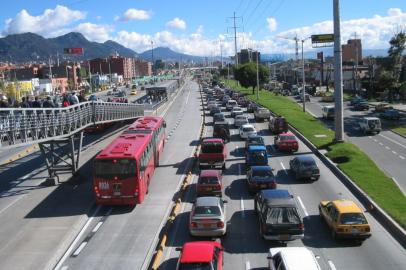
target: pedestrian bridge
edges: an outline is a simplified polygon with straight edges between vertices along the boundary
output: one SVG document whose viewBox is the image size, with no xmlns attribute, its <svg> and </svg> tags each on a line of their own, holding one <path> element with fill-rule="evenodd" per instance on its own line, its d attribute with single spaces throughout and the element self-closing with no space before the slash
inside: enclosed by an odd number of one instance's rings
<svg viewBox="0 0 406 270">
<path fill-rule="evenodd" d="M 144 115 L 144 104 L 139 104 L 117 103 L 97 101 L 99 102 L 86 102 L 63 108 L 0 108 L 0 148 L 10 148 L 35 143 L 39 143 L 68 137 L 73 135 L 92 125 L 131 119 Z"/>
</svg>

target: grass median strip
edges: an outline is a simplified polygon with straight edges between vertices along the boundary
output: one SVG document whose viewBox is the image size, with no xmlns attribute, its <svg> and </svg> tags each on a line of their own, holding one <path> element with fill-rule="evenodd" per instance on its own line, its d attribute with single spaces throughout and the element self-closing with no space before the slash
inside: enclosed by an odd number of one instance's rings
<svg viewBox="0 0 406 270">
<path fill-rule="evenodd" d="M 248 89 L 237 85 L 235 81 L 227 80 L 226 85 L 243 93 L 250 99 L 273 111 L 273 112 L 286 118 L 292 126 L 293 126 L 318 148 L 327 150 L 327 156 L 334 161 L 343 172 L 347 175 L 363 190 L 381 207 L 404 228 L 406 229 L 406 198 L 397 185 L 382 171 L 377 166 L 371 159 L 356 146 L 350 142 L 338 143 L 333 143 L 334 136 L 334 132 L 317 119 L 307 113 L 303 113 L 302 108 L 296 103 L 286 97 L 278 95 L 268 91 L 259 91 L 259 100 L 256 99 L 256 94 L 252 94 L 252 89 Z"/>
<path fill-rule="evenodd" d="M 393 128 L 391 129 L 398 133 L 404 136 L 406 136 L 406 126 L 403 126 L 399 127 Z"/>
</svg>

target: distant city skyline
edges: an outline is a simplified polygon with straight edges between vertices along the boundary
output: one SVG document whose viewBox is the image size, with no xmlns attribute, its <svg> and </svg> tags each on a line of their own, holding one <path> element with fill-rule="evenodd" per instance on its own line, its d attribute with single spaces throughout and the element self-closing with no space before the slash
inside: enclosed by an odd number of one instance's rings
<svg viewBox="0 0 406 270">
<path fill-rule="evenodd" d="M 0 18 L 4 22 L 0 29 L 0 36 L 18 33 L 31 32 L 47 37 L 54 37 L 73 31 L 79 32 L 92 41 L 103 42 L 107 40 L 113 40 L 137 52 L 141 52 L 151 49 L 151 40 L 155 47 L 167 47 L 181 53 L 200 56 L 220 56 L 220 46 L 224 55 L 234 55 L 233 30 L 233 21 L 230 17 L 236 12 L 236 24 L 238 32 L 238 50 L 245 48 L 255 48 L 266 54 L 289 54 L 294 52 L 294 41 L 285 38 L 305 38 L 313 34 L 332 33 L 332 0 L 298 1 L 277 0 L 273 1 L 252 0 L 224 1 L 207 1 L 201 2 L 181 0 L 176 1 L 139 1 L 99 2 L 94 0 L 68 1 L 34 1 L 14 0 L 7 5 L 7 9 L 3 9 Z M 351 1 L 341 0 L 342 42 L 346 44 L 347 38 L 361 38 L 364 49 L 385 49 L 389 47 L 388 41 L 395 32 L 406 28 L 406 2 L 401 0 L 385 1 Z M 311 41 L 307 41 L 304 46 L 307 52 L 311 47 Z"/>
</svg>

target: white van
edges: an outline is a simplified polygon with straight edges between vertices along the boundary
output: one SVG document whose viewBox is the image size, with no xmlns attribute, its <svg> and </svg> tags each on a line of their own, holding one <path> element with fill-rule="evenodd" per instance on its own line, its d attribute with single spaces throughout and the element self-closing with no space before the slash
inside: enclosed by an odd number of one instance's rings
<svg viewBox="0 0 406 270">
<path fill-rule="evenodd" d="M 226 108 L 227 110 L 231 110 L 235 107 L 239 105 L 238 104 L 236 100 L 231 99 L 229 100 L 228 100 L 226 104 Z"/>
<path fill-rule="evenodd" d="M 335 110 L 334 106 L 328 105 L 327 106 L 323 106 L 322 109 L 322 117 L 326 119 L 333 119 L 335 115 Z"/>
</svg>

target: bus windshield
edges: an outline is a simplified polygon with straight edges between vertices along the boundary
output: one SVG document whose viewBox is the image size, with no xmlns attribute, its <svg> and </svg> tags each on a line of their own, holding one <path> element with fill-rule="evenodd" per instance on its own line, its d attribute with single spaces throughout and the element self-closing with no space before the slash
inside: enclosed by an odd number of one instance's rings
<svg viewBox="0 0 406 270">
<path fill-rule="evenodd" d="M 95 160 L 94 169 L 94 173 L 96 177 L 107 178 L 115 177 L 122 178 L 127 178 L 131 176 L 136 176 L 136 161 L 132 159 L 101 159 Z"/>
<path fill-rule="evenodd" d="M 206 143 L 202 144 L 202 152 L 205 153 L 222 153 L 223 149 L 223 144 L 219 142 L 214 142 L 216 143 Z"/>
</svg>

